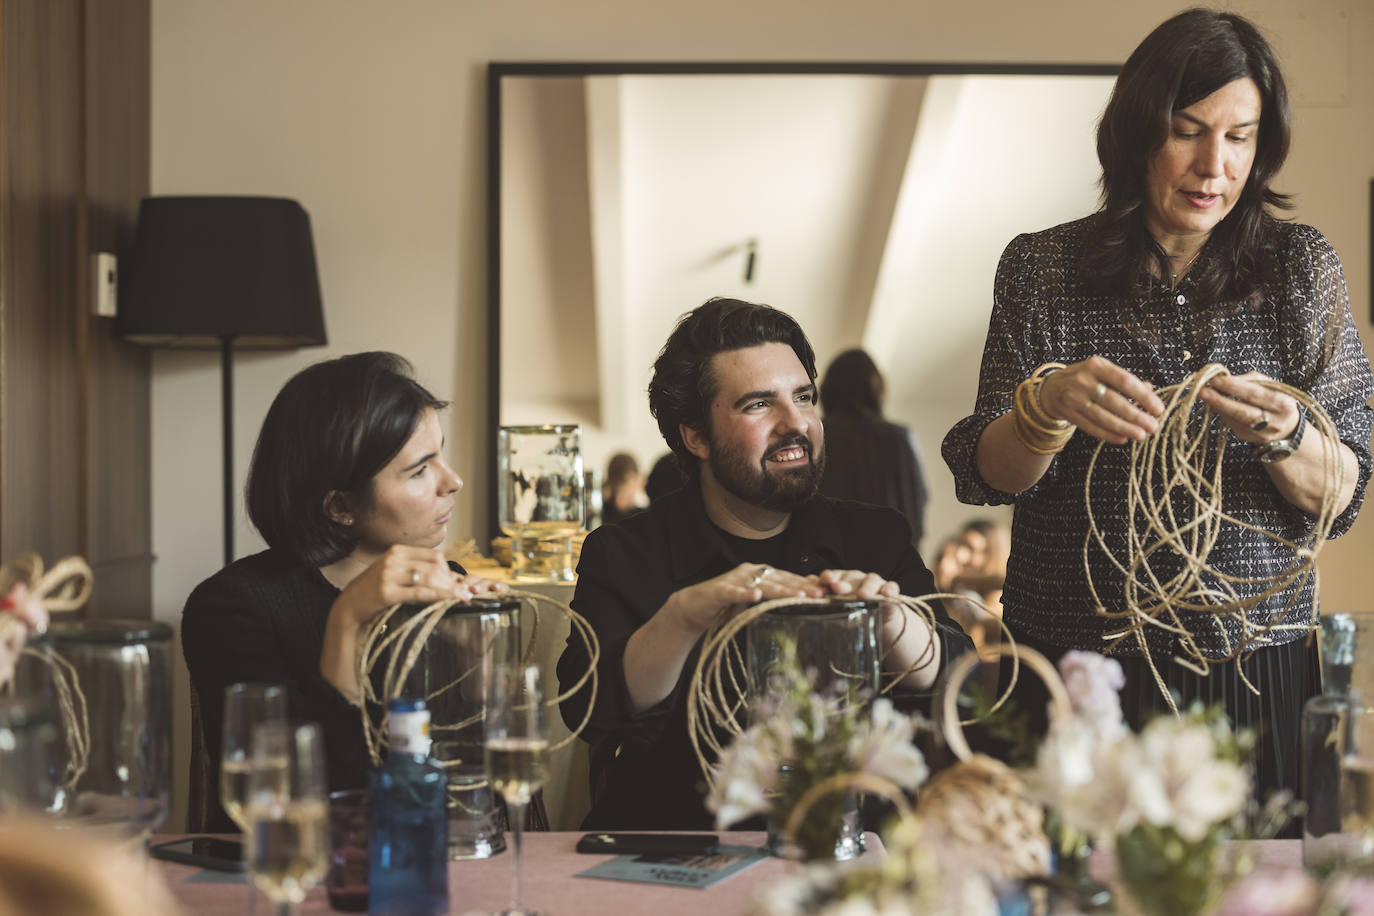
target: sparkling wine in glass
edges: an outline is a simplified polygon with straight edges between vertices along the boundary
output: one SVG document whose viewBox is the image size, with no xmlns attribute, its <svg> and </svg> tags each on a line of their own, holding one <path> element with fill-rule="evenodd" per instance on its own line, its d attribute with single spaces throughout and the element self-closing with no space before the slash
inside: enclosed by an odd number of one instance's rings
<svg viewBox="0 0 1374 916">
<path fill-rule="evenodd" d="M 226 812 L 246 835 L 249 829 L 245 816 L 250 774 L 252 767 L 251 745 L 253 729 L 259 724 L 285 721 L 287 714 L 286 689 L 279 683 L 237 683 L 225 688 L 220 783 L 221 802 Z"/>
<path fill-rule="evenodd" d="M 279 721 L 260 724 L 253 733 L 246 813 L 247 824 L 247 870 L 255 885 L 274 902 L 278 916 L 294 916 L 310 888 L 322 879 L 328 864 L 330 840 L 323 744 L 319 727 L 313 723 L 295 725 Z"/>
<path fill-rule="evenodd" d="M 502 916 L 540 916 L 537 912 L 523 907 L 521 899 L 522 843 L 526 807 L 547 778 L 547 734 L 541 670 L 535 666 L 498 663 L 491 666 L 487 682 L 485 709 L 486 718 L 485 769 L 490 786 L 503 795 L 508 809 L 514 853 L 511 904 Z"/>
</svg>

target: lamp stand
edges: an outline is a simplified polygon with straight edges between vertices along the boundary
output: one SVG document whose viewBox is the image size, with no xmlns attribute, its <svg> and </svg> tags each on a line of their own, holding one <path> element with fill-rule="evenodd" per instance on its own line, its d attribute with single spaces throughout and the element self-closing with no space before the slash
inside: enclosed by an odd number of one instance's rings
<svg viewBox="0 0 1374 916">
<path fill-rule="evenodd" d="M 234 561 L 233 432 L 233 335 L 225 335 L 220 338 L 221 366 L 222 413 L 223 481 L 223 534 L 224 566 L 230 565 Z"/>
</svg>

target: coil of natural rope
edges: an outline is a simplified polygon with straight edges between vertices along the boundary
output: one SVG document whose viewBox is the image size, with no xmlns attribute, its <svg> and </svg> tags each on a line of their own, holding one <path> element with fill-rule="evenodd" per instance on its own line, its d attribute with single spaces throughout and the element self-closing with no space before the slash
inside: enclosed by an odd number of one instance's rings
<svg viewBox="0 0 1374 916">
<path fill-rule="evenodd" d="M 93 577 L 91 569 L 84 559 L 74 556 L 63 558 L 45 572 L 42 558 L 33 553 L 22 553 L 0 567 L 0 595 L 7 594 L 16 583 L 25 583 L 32 597 L 50 614 L 74 611 L 83 607 L 91 592 Z M 87 769 L 90 750 L 90 729 L 87 705 L 75 667 L 48 646 L 26 646 L 21 654 L 39 660 L 50 668 L 68 753 L 62 786 L 67 796 L 74 796 L 77 784 Z M 0 619 L 0 638 L 8 631 L 24 630 L 24 624 L 12 615 L 2 615 Z"/>
<path fill-rule="evenodd" d="M 367 623 L 362 630 L 357 657 L 358 682 L 363 695 L 360 708 L 365 739 L 369 755 L 374 765 L 380 763 L 384 736 L 384 722 L 374 722 L 368 704 L 384 708 L 387 700 L 400 696 L 408 675 L 418 660 L 428 638 L 450 608 L 464 603 L 457 601 L 439 601 L 421 608 L 399 624 L 396 620 L 401 604 L 386 609 Z M 597 668 L 600 652 L 597 638 L 588 621 L 564 604 L 539 593 L 514 590 L 492 597 L 527 602 L 531 613 L 529 634 L 520 659 L 527 664 L 532 658 L 539 627 L 539 605 L 548 604 L 568 619 L 573 630 L 583 641 L 589 660 L 588 670 L 563 692 L 546 700 L 546 706 L 555 707 L 590 683 L 591 696 L 583 720 L 567 737 L 549 747 L 550 751 L 562 748 L 577 738 L 590 720 L 598 689 Z M 481 671 L 480 661 L 430 694 L 425 700 L 431 700 Z M 433 722 L 431 731 L 456 732 L 475 724 L 482 718 L 480 713 L 456 723 Z M 375 686 L 371 675 L 384 658 L 386 666 L 379 686 Z M 441 758 L 439 762 L 449 767 L 459 762 Z"/>
<path fill-rule="evenodd" d="M 712 768 L 708 756 L 719 758 L 729 740 L 743 733 L 748 726 L 743 720 L 747 698 L 747 687 L 742 681 L 744 665 L 737 639 L 754 620 L 778 608 L 800 606 L 823 606 L 832 603 L 833 598 L 782 598 L 761 602 L 729 617 L 721 616 L 707 631 L 687 690 L 687 714 L 689 739 L 708 785 L 713 785 Z M 936 593 L 919 597 L 899 596 L 874 600 L 896 603 L 918 615 L 934 634 L 936 617 L 930 602 L 946 598 L 963 600 L 982 610 L 998 622 L 1009 645 L 1015 641 L 1000 619 L 978 600 L 961 595 Z M 880 694 L 888 694 L 908 675 L 936 661 L 934 636 L 930 648 L 902 671 L 887 673 L 889 680 L 878 689 Z M 989 714 L 1004 704 L 1016 682 L 1017 670 L 1014 664 L 1010 682 L 990 709 Z M 903 614 L 902 628 L 892 642 L 899 640 L 909 618 Z M 849 600 L 849 596 L 835 596 L 841 600 Z M 888 656 L 884 651 L 879 662 Z"/>
<path fill-rule="evenodd" d="M 1047 874 L 1050 849 L 1043 828 L 1043 807 L 1029 798 L 1020 777 L 1002 762 L 970 750 L 957 711 L 957 696 L 962 683 L 978 664 L 977 657 L 969 653 L 951 664 L 938 708 L 942 732 L 952 753 L 960 760 L 939 773 L 921 790 L 917 813 L 936 829 L 944 842 L 961 851 L 966 859 L 978 861 L 984 874 L 1001 879 L 1020 879 Z M 1001 645 L 998 652 L 1025 664 L 1041 677 L 1049 691 L 1054 717 L 1072 716 L 1072 706 L 1066 689 L 1054 666 L 1041 654 L 1025 646 Z"/>
<path fill-rule="evenodd" d="M 1308 418 L 1323 444 L 1323 503 L 1304 541 L 1294 542 L 1227 513 L 1223 508 L 1222 471 L 1229 431 L 1197 395 L 1211 380 L 1229 370 L 1214 363 L 1157 392 L 1166 405 L 1157 434 L 1131 445 L 1126 497 L 1128 525 L 1125 560 L 1113 554 L 1093 516 L 1092 477 L 1104 443 L 1099 443 L 1092 453 L 1084 483 L 1088 528 L 1083 547 L 1084 567 L 1097 614 L 1124 624 L 1104 636 L 1108 650 L 1129 637 L 1135 640 L 1169 706 L 1178 712 L 1148 646 L 1147 632 L 1152 629 L 1172 635 L 1180 649 L 1173 661 L 1204 676 L 1216 662 L 1236 661 L 1239 678 L 1255 693 L 1259 691 L 1245 676 L 1240 663 L 1275 630 L 1312 627 L 1286 622 L 1300 593 L 1315 574 L 1315 560 L 1333 525 L 1343 474 L 1336 428 L 1319 403 L 1304 391 L 1275 380 L 1259 380 L 1259 384 L 1294 398 L 1308 413 Z M 1238 577 L 1205 564 L 1224 523 L 1261 534 L 1293 550 L 1294 561 L 1274 576 Z M 1094 545 L 1126 579 L 1121 610 L 1107 609 L 1094 583 L 1091 559 Z M 1201 613 L 1211 615 L 1227 649 L 1221 657 L 1208 657 L 1180 613 Z M 1264 623 L 1252 621 L 1248 613 L 1265 599 L 1291 588 L 1292 592 L 1283 608 Z M 1231 620 L 1240 638 L 1231 640 L 1225 621 Z M 1180 569 L 1160 570 L 1157 557 Z"/>
</svg>

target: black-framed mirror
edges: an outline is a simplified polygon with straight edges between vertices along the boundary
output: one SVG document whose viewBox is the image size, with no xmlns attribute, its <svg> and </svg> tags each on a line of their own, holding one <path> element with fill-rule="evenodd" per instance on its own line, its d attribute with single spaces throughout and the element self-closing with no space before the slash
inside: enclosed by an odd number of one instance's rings
<svg viewBox="0 0 1374 916">
<path fill-rule="evenodd" d="M 1013 236 L 1087 214 L 1096 208 L 1098 169 L 1092 136 L 1118 65 L 903 63 L 493 63 L 488 67 L 489 532 L 497 535 L 495 427 L 504 424 L 581 423 L 587 469 L 602 468 L 612 452 L 629 449 L 646 466 L 665 449 L 647 409 L 645 391 L 653 359 L 676 318 L 714 294 L 770 303 L 798 317 L 817 351 L 818 369 L 846 347 L 865 346 L 888 377 L 888 415 L 916 431 L 932 495 L 926 530 L 940 531 L 940 514 L 959 515 L 938 450 L 943 431 L 972 406 L 997 257 Z"/>
</svg>

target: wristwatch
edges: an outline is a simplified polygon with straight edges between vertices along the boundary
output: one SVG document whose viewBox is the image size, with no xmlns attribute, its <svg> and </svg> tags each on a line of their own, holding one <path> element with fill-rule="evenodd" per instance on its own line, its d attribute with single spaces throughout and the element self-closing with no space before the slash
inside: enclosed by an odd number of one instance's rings
<svg viewBox="0 0 1374 916">
<path fill-rule="evenodd" d="M 1306 419 L 1306 414 L 1301 405 L 1298 405 L 1299 420 L 1296 426 L 1291 434 L 1285 438 L 1253 445 L 1253 453 L 1258 460 L 1264 463 L 1273 463 L 1286 459 L 1298 450 L 1305 429 Z"/>
</svg>

